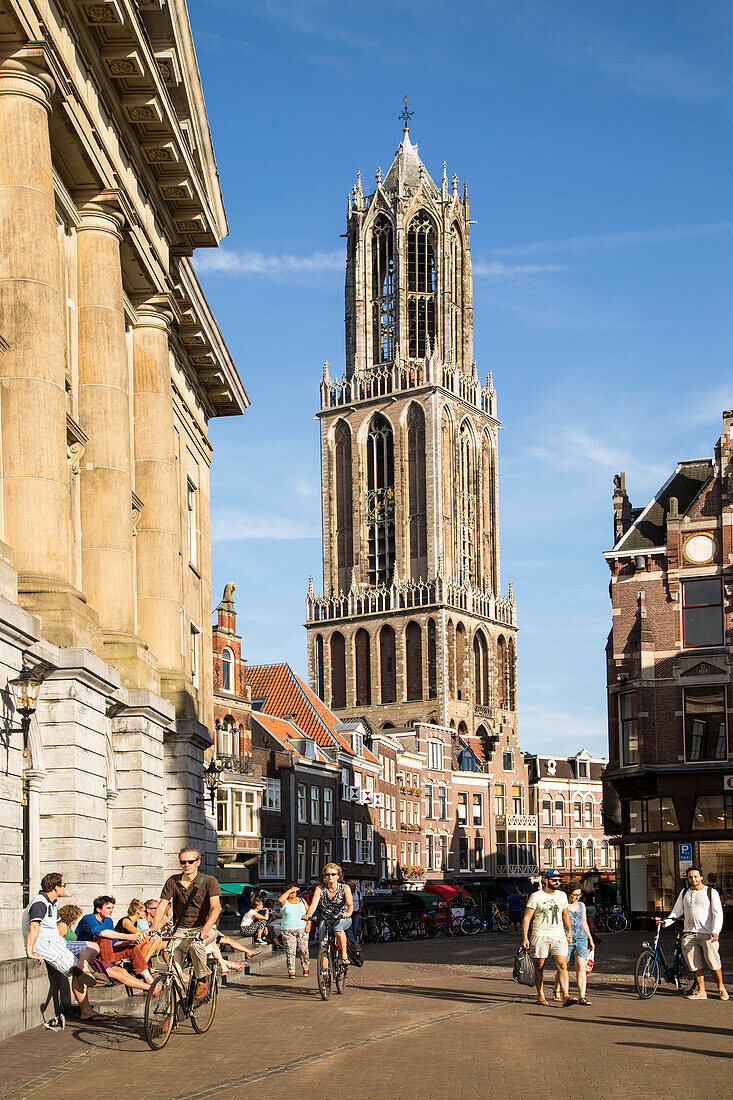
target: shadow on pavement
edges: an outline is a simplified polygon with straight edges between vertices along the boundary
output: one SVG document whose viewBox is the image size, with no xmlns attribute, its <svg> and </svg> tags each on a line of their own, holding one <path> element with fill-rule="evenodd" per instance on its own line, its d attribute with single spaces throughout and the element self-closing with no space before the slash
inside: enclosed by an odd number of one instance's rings
<svg viewBox="0 0 733 1100">
<path fill-rule="evenodd" d="M 645 1049 L 650 1049 L 661 1050 L 667 1052 L 676 1051 L 686 1056 L 690 1054 L 694 1054 L 721 1059 L 729 1059 L 733 1058 L 733 1054 L 727 1052 L 697 1049 L 693 1050 L 683 1050 L 677 1046 L 671 1046 L 659 1044 L 632 1042 L 619 1042 L 617 1046 Z"/>
</svg>

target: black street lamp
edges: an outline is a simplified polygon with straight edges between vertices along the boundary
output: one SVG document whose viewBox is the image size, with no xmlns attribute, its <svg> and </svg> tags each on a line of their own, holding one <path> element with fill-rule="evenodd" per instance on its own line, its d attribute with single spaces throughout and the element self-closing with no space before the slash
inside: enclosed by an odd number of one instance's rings
<svg viewBox="0 0 733 1100">
<path fill-rule="evenodd" d="M 216 793 L 219 785 L 219 775 L 223 769 L 219 765 L 216 759 L 212 757 L 208 764 L 204 769 L 204 784 L 210 795 L 212 816 L 215 812 Z M 197 800 L 200 803 L 204 803 L 205 797 Z"/>
<path fill-rule="evenodd" d="M 7 686 L 12 696 L 15 711 L 21 715 L 21 727 L 13 727 L 6 718 L 5 727 L 6 745 L 9 744 L 10 734 L 17 732 L 22 733 L 23 742 L 22 749 L 26 749 L 27 739 L 31 718 L 37 708 L 38 697 L 42 681 L 34 677 L 32 668 L 24 654 L 21 672 L 16 678 L 8 681 Z"/>
</svg>

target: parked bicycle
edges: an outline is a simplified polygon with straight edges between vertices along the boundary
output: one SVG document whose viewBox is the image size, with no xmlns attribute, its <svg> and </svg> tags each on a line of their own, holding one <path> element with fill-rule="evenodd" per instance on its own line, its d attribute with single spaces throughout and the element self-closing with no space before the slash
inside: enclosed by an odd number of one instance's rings
<svg viewBox="0 0 733 1100">
<path fill-rule="evenodd" d="M 496 902 L 491 903 L 490 918 L 490 930 L 494 932 L 503 933 L 509 933 L 511 925 L 508 915 Z"/>
<path fill-rule="evenodd" d="M 189 1018 L 195 1032 L 202 1034 L 209 1030 L 215 1017 L 218 995 L 218 963 L 213 956 L 208 957 L 209 974 L 207 995 L 198 1001 L 195 996 L 198 983 L 195 973 L 189 966 L 185 972 L 175 959 L 171 951 L 165 951 L 163 957 L 166 963 L 166 969 L 156 973 L 146 997 L 144 1017 L 145 1038 L 152 1050 L 159 1050 L 165 1046 L 173 1030 L 185 1019 Z M 168 934 L 162 937 L 166 945 L 172 937 Z"/>
<path fill-rule="evenodd" d="M 648 999 L 656 992 L 663 976 L 665 982 L 673 984 L 678 991 L 684 994 L 691 992 L 695 985 L 694 973 L 689 970 L 682 955 L 681 948 L 682 933 L 678 932 L 675 938 L 674 948 L 671 965 L 667 963 L 660 940 L 663 925 L 659 924 L 653 944 L 646 942 L 642 945 L 644 949 L 639 956 L 635 965 L 634 978 L 635 989 L 640 999 Z"/>
<path fill-rule="evenodd" d="M 616 904 L 606 910 L 598 908 L 595 917 L 595 927 L 597 932 L 601 933 L 605 932 L 614 933 L 626 931 L 630 928 L 630 920 L 622 905 Z"/>
<path fill-rule="evenodd" d="M 343 964 L 340 949 L 335 937 L 335 927 L 337 920 L 325 920 L 325 932 L 322 939 L 317 960 L 317 975 L 319 992 L 323 1000 L 328 1000 L 331 995 L 334 985 L 339 995 L 345 992 L 348 971 L 348 967 Z"/>
</svg>

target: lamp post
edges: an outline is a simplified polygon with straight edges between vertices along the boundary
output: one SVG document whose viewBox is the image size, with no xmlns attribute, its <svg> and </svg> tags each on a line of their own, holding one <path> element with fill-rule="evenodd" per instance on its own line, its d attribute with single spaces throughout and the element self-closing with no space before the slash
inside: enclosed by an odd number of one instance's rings
<svg viewBox="0 0 733 1100">
<path fill-rule="evenodd" d="M 9 680 L 7 686 L 12 696 L 15 711 L 21 715 L 21 727 L 13 727 L 8 720 L 5 724 L 5 732 L 8 745 L 11 733 L 20 732 L 23 740 L 22 749 L 26 751 L 28 734 L 31 718 L 37 708 L 38 697 L 42 681 L 33 677 L 33 670 L 24 654 L 21 672 L 16 678 Z"/>
<path fill-rule="evenodd" d="M 216 795 L 219 784 L 219 775 L 223 769 L 219 765 L 216 759 L 212 757 L 208 764 L 204 770 L 204 783 L 210 797 L 212 816 L 215 812 L 216 806 Z M 206 799 L 199 799 L 198 802 L 204 802 Z"/>
</svg>

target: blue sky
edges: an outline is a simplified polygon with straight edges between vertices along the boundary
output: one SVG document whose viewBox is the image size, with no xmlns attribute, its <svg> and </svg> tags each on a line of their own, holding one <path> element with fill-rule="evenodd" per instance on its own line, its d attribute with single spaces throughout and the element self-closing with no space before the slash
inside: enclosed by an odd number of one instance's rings
<svg viewBox="0 0 733 1100">
<path fill-rule="evenodd" d="M 239 626 L 250 663 L 285 660 L 305 672 L 304 598 L 311 571 L 320 589 L 320 478 L 316 413 L 323 360 L 338 374 L 343 366 L 343 240 L 347 195 L 360 169 L 367 192 L 378 165 L 387 171 L 400 137 L 399 113 L 405 92 L 415 113 L 410 131 L 430 172 L 439 179 L 443 160 L 469 185 L 475 282 L 475 353 L 481 376 L 493 370 L 502 424 L 500 474 L 502 588 L 512 578 L 518 600 L 520 736 L 526 750 L 606 751 L 604 647 L 610 621 L 608 572 L 601 553 L 610 547 L 612 475 L 625 469 L 632 503 L 642 506 L 680 459 L 711 456 L 724 409 L 733 407 L 730 369 L 733 214 L 730 206 L 733 9 L 729 3 L 498 0 L 454 5 L 416 0 L 188 0 L 230 227 L 221 251 L 196 255 L 201 278 L 253 403 L 244 417 L 211 423 L 214 603 L 228 580 L 235 580 Z"/>
</svg>

